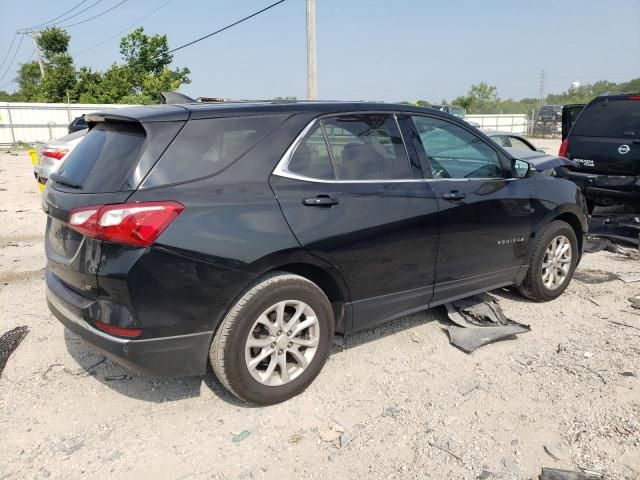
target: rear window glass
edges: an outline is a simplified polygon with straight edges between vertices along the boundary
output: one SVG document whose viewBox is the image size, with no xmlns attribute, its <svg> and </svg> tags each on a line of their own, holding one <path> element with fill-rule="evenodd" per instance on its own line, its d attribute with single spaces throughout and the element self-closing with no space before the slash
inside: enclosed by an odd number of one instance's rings
<svg viewBox="0 0 640 480">
<path fill-rule="evenodd" d="M 58 172 L 57 178 L 53 180 L 81 187 L 83 191 L 99 193 L 116 191 L 120 190 L 127 173 L 140 156 L 145 140 L 145 133 L 141 126 L 125 124 L 99 124 L 88 133 L 78 144 L 67 157 Z"/>
<path fill-rule="evenodd" d="M 614 99 L 602 98 L 584 108 L 573 127 L 572 135 L 603 137 L 640 137 L 640 100 Z"/>
<path fill-rule="evenodd" d="M 269 116 L 232 117 L 190 120 L 153 169 L 143 184 L 145 188 L 176 183 L 210 176 L 220 172 L 248 151 L 287 117 L 283 115 L 267 115 Z"/>
</svg>

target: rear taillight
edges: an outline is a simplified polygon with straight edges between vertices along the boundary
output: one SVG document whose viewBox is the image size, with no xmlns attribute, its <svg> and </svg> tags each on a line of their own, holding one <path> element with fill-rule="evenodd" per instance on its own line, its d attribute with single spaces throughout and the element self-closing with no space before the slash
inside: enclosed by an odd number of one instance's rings
<svg viewBox="0 0 640 480">
<path fill-rule="evenodd" d="M 57 160 L 61 160 L 68 152 L 69 151 L 68 149 L 60 148 L 47 148 L 43 150 L 42 151 L 42 155 L 46 157 L 53 158 Z"/>
<path fill-rule="evenodd" d="M 629 100 L 640 100 L 640 95 L 631 95 L 626 98 Z"/>
<path fill-rule="evenodd" d="M 124 328 L 111 325 L 105 323 L 100 321 L 96 321 L 95 323 L 97 327 L 106 332 L 116 335 L 124 337 L 132 338 L 140 336 L 143 332 L 143 329 L 133 328 Z"/>
<path fill-rule="evenodd" d="M 564 139 L 566 140 L 562 141 L 561 146 L 560 145 L 558 156 L 562 157 L 566 157 L 567 156 L 568 146 L 568 139 Z"/>
<path fill-rule="evenodd" d="M 120 243 L 137 246 L 150 246 L 167 227 L 183 210 L 184 206 L 176 202 L 169 201 L 165 202 L 148 202 L 93 206 L 76 209 L 70 212 L 68 220 L 68 226 L 86 236 L 116 243 Z"/>
</svg>

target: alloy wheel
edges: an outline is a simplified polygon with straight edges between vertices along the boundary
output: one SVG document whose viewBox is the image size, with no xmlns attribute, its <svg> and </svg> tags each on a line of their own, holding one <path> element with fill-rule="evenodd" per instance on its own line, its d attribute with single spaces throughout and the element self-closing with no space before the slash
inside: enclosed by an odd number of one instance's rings
<svg viewBox="0 0 640 480">
<path fill-rule="evenodd" d="M 541 267 L 542 279 L 544 286 L 549 290 L 554 290 L 558 288 L 565 282 L 568 277 L 571 266 L 572 256 L 572 250 L 570 241 L 565 235 L 558 235 L 551 240 L 545 252 Z"/>
<path fill-rule="evenodd" d="M 320 336 L 320 326 L 314 310 L 306 303 L 296 300 L 284 300 L 273 305 L 263 312 L 253 324 L 245 344 L 245 359 L 246 365 L 252 377 L 263 385 L 272 386 L 283 385 L 292 381 L 303 373 L 313 359 L 318 348 Z"/>
</svg>

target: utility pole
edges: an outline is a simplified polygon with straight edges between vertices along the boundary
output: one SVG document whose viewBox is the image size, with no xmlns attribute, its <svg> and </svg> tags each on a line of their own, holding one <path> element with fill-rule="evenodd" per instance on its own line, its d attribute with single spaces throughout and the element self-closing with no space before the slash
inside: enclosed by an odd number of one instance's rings
<svg viewBox="0 0 640 480">
<path fill-rule="evenodd" d="M 307 0 L 306 8 L 307 32 L 307 99 L 312 100 L 317 99 L 317 76 L 316 53 L 316 32 L 315 9 L 315 0 Z"/>
<path fill-rule="evenodd" d="M 45 75 L 44 65 L 42 60 L 41 55 L 40 49 L 37 40 L 39 31 L 20 30 L 18 33 L 29 36 L 33 39 L 35 48 L 36 57 L 40 68 L 41 78 L 44 79 Z"/>
<path fill-rule="evenodd" d="M 545 104 L 545 96 L 544 92 L 545 82 L 545 77 L 546 73 L 544 69 L 542 69 L 540 73 L 539 86 L 539 91 L 540 107 L 544 106 Z"/>
</svg>

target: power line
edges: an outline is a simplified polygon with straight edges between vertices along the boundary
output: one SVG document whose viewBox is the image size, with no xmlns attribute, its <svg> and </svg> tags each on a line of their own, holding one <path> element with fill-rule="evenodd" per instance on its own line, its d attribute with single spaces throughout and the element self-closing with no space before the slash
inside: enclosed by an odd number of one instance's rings
<svg viewBox="0 0 640 480">
<path fill-rule="evenodd" d="M 11 60 L 4 73 L 0 77 L 0 81 L 2 81 L 10 70 L 20 49 L 22 42 L 24 38 L 24 35 L 21 35 L 20 38 L 18 45 Z"/>
<path fill-rule="evenodd" d="M 212 36 L 222 32 L 237 25 L 258 15 L 284 2 L 286 0 L 280 0 L 256 12 L 222 28 L 204 36 L 177 47 L 166 52 L 168 54 L 175 52 L 182 49 L 199 42 Z"/>
<path fill-rule="evenodd" d="M 61 25 L 60 28 L 67 28 L 82 24 L 102 16 L 118 7 L 123 4 L 127 2 L 129 0 L 123 0 L 119 2 L 119 3 L 112 7 L 94 16 L 84 20 L 71 24 L 65 25 Z M 65 21 L 68 20 L 67 18 Z"/>
<path fill-rule="evenodd" d="M 11 52 L 13 46 L 16 38 L 18 34 L 16 31 L 12 40 L 9 48 L 1 64 L 0 65 L 0 71 L 1 71 L 5 63 Z"/>
<path fill-rule="evenodd" d="M 14 82 L 14 79 L 13 79 L 8 82 L 1 86 L 0 85 L 0 90 L 2 90 Z M 35 48 L 30 55 L 24 63 L 29 63 L 33 57 L 36 51 Z"/>
<path fill-rule="evenodd" d="M 98 47 L 117 37 L 123 33 L 129 30 L 165 6 L 173 0 L 167 0 L 167 1 L 147 14 L 137 20 L 118 32 L 111 36 L 96 44 L 92 46 L 82 50 L 74 53 L 74 55 L 79 55 Z"/>
<path fill-rule="evenodd" d="M 81 6 L 83 4 L 87 2 L 89 0 L 83 0 L 78 4 L 74 6 L 74 7 L 62 14 L 48 21 L 28 28 L 28 30 L 36 29 L 37 28 L 50 24 L 63 17 L 74 10 Z"/>
</svg>

